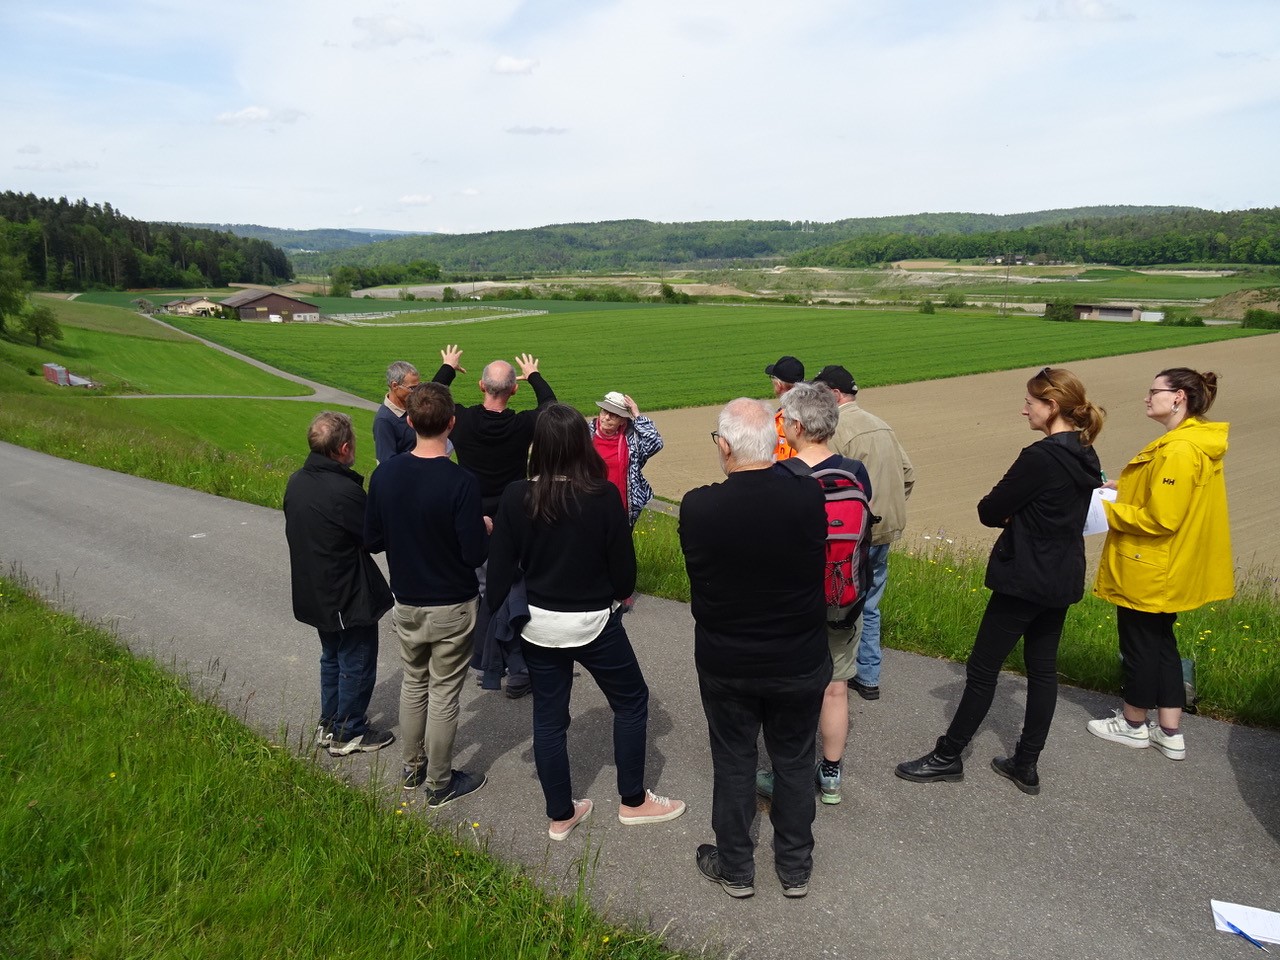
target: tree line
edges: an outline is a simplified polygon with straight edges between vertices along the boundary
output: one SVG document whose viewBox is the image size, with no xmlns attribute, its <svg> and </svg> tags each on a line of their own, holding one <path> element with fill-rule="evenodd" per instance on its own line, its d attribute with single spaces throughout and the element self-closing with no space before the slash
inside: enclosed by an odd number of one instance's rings
<svg viewBox="0 0 1280 960">
<path fill-rule="evenodd" d="M 1280 207 L 1222 213 L 1203 210 L 1183 210 L 1143 216 L 1089 217 L 1004 231 L 928 235 L 897 233 L 861 236 L 793 255 L 788 262 L 792 266 L 863 267 L 904 259 L 923 258 L 966 260 L 1018 252 L 1042 260 L 1131 265 L 1185 263 L 1280 264 Z"/>
<path fill-rule="evenodd" d="M 15 260 L 26 283 L 39 289 L 58 290 L 221 287 L 235 282 L 272 284 L 292 279 L 293 269 L 281 248 L 259 239 L 237 237 L 232 233 L 136 220 L 119 213 L 110 203 L 90 204 L 87 200 L 49 199 L 7 191 L 0 194 L 0 255 Z"/>
<path fill-rule="evenodd" d="M 459 235 L 434 234 L 400 237 L 335 252 L 293 254 L 294 265 L 301 273 L 326 273 L 341 267 L 401 264 L 420 258 L 439 264 L 448 277 L 491 276 L 529 276 L 541 273 L 660 271 L 663 266 L 754 261 L 782 262 L 806 250 L 828 247 L 858 237 L 962 235 L 1013 230 L 1082 219 L 1136 218 L 1187 211 L 1192 208 L 1115 206 L 1065 209 L 1006 215 L 962 213 L 930 213 L 905 216 L 848 219 L 825 223 L 813 221 L 713 221 L 670 223 L 630 220 L 553 225 L 530 229 Z"/>
</svg>

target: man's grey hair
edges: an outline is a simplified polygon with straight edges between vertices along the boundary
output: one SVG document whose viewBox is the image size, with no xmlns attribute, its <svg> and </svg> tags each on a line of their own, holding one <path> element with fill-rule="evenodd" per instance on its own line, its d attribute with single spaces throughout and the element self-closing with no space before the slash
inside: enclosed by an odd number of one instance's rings
<svg viewBox="0 0 1280 960">
<path fill-rule="evenodd" d="M 418 374 L 416 367 L 407 361 L 396 361 L 389 365 L 386 375 L 387 385 L 389 387 L 396 383 L 402 383 L 407 376 L 411 374 Z"/>
<path fill-rule="evenodd" d="M 737 398 L 726 405 L 719 414 L 718 431 L 730 448 L 738 464 L 770 463 L 774 458 L 778 440 L 773 413 L 763 401 L 747 398 Z"/>
<path fill-rule="evenodd" d="M 490 363 L 483 369 L 481 382 L 485 393 L 497 397 L 503 397 L 510 396 L 516 388 L 516 375 L 513 366 L 505 361 L 498 360 Z"/>
<path fill-rule="evenodd" d="M 811 383 L 799 383 L 781 397 L 781 407 L 784 417 L 799 423 L 804 429 L 806 437 L 813 443 L 824 443 L 834 435 L 839 419 L 839 405 L 834 393 L 827 386 Z"/>
</svg>

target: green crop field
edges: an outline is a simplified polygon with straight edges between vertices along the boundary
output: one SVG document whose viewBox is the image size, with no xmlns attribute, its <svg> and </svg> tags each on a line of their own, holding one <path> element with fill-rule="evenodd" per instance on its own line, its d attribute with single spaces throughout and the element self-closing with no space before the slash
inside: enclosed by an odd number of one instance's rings
<svg viewBox="0 0 1280 960">
<path fill-rule="evenodd" d="M 623 390 L 638 398 L 646 410 L 717 404 L 736 395 L 762 396 L 768 390 L 762 367 L 784 353 L 799 356 L 813 371 L 828 363 L 843 363 L 867 386 L 923 380 L 1151 350 L 1255 334 L 1235 327 L 1181 328 L 1145 324 L 1049 323 L 1039 319 L 948 311 L 926 316 L 914 311 L 815 309 L 768 306 L 683 306 L 632 305 L 627 308 L 495 320 L 479 324 L 426 328 L 355 328 L 320 325 L 267 325 L 191 319 L 176 320 L 177 326 L 285 369 L 375 400 L 384 394 L 386 365 L 394 359 L 408 359 L 429 379 L 439 365 L 439 350 L 448 343 L 460 343 L 467 374 L 459 376 L 458 396 L 466 400 L 478 392 L 474 385 L 486 361 L 528 351 L 541 359 L 542 371 L 562 399 L 584 410 L 606 390 Z M 532 398 L 524 391 L 515 398 L 517 408 Z"/>
<path fill-rule="evenodd" d="M 15 367 L 38 371 L 46 361 L 61 364 L 73 373 L 99 382 L 107 392 L 158 394 L 232 394 L 256 396 L 303 396 L 312 391 L 243 363 L 122 308 L 46 298 L 59 320 L 63 334 L 62 340 L 47 340 L 39 349 L 30 343 L 8 341 L 0 344 L 2 357 Z"/>
<path fill-rule="evenodd" d="M 402 310 L 391 311 L 387 316 L 368 316 L 361 314 L 354 314 L 351 322 L 367 325 L 378 325 L 431 324 L 435 325 L 470 322 L 480 322 L 522 311 L 521 307 L 500 307 L 471 304 L 466 306 L 440 306 L 410 311 Z M 383 312 L 379 306 L 370 303 L 365 309 L 373 313 Z"/>
</svg>

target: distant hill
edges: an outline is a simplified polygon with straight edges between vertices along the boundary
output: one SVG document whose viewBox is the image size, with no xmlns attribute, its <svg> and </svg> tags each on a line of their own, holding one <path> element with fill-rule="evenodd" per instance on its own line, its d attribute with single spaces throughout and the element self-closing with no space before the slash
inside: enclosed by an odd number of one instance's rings
<svg viewBox="0 0 1280 960">
<path fill-rule="evenodd" d="M 288 253 L 311 252 L 328 253 L 395 237 L 422 236 L 422 233 L 377 229 L 351 229 L 325 228 L 309 230 L 297 230 L 249 224 L 180 223 L 181 226 L 229 232 L 240 237 L 264 240 L 282 248 Z"/>
<path fill-rule="evenodd" d="M 787 261 L 793 266 L 858 267 L 920 257 L 962 260 L 1017 252 L 1041 259 L 1131 265 L 1174 263 L 1280 263 L 1280 208 L 1218 212 L 1192 208 L 1111 208 L 1117 212 L 1104 216 L 1083 212 L 1070 218 L 1023 224 L 1017 228 L 940 233 L 900 231 L 856 236 L 796 254 Z"/>
<path fill-rule="evenodd" d="M 553 225 L 531 229 L 459 235 L 420 235 L 395 238 L 324 253 L 291 255 L 295 268 L 302 273 L 325 273 L 339 266 L 372 266 L 422 260 L 438 263 L 448 275 L 514 275 L 576 271 L 621 271 L 750 260 L 783 261 L 804 251 L 828 247 L 859 237 L 903 235 L 921 237 L 1005 232 L 1079 221 L 1198 213 L 1194 208 L 1163 206 L 1100 206 L 1000 215 L 952 212 L 841 220 L 827 223 L 808 221 L 714 221 L 667 223 L 633 220 Z"/>
</svg>

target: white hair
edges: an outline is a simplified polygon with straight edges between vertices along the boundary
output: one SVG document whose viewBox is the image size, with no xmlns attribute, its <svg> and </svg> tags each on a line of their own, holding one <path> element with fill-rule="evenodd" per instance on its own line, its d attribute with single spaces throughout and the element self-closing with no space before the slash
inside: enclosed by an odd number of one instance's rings
<svg viewBox="0 0 1280 960">
<path fill-rule="evenodd" d="M 763 401 L 743 397 L 733 400 L 721 410 L 718 420 L 718 431 L 729 447 L 738 464 L 768 463 L 773 460 L 778 440 L 773 413 Z"/>
</svg>

